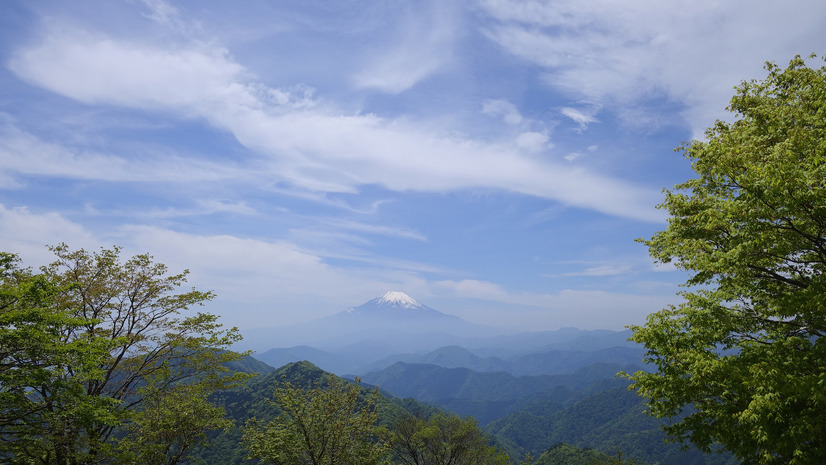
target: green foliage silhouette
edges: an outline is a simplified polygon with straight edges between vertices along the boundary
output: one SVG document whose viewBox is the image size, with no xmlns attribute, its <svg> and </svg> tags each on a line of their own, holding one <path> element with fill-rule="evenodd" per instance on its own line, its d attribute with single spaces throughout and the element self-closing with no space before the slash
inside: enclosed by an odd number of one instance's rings
<svg viewBox="0 0 826 465">
<path fill-rule="evenodd" d="M 244 441 L 250 451 L 250 458 L 257 458 L 267 463 L 309 464 L 314 465 L 358 464 L 367 465 L 379 463 L 386 458 L 387 446 L 383 440 L 384 432 L 378 425 L 377 403 L 379 395 L 377 389 L 364 397 L 357 378 L 356 383 L 349 383 L 330 374 L 326 379 L 313 382 L 306 387 L 284 378 L 275 390 L 274 401 L 283 412 L 281 416 L 263 426 L 255 419 L 249 420 L 244 432 Z"/>
<path fill-rule="evenodd" d="M 185 282 L 187 272 L 168 276 L 167 268 L 144 253 L 121 262 L 119 247 L 90 253 L 83 250 L 71 251 L 63 244 L 51 248 L 58 259 L 36 274 L 20 265 L 15 254 L 0 254 L 0 433 L 0 455 L 6 463 L 74 464 L 111 463 L 177 464 L 191 445 L 203 439 L 206 429 L 224 427 L 223 413 L 206 402 L 207 394 L 234 384 L 240 377 L 227 373 L 224 364 L 241 356 L 224 350 L 240 338 L 236 329 L 222 330 L 214 315 L 203 313 L 182 317 L 183 312 L 212 298 L 212 293 L 193 290 L 177 293 L 178 288 Z M 199 417 L 194 424 L 190 414 Z"/>
<path fill-rule="evenodd" d="M 491 445 L 489 440 L 479 428 L 475 419 L 471 417 L 464 418 L 440 412 L 426 419 L 412 415 L 402 418 L 394 425 L 391 435 L 390 445 L 397 459 L 407 465 L 503 465 L 509 463 L 508 456 Z"/>
<path fill-rule="evenodd" d="M 648 399 L 649 412 L 660 417 L 680 417 L 665 429 L 676 439 L 708 451 L 718 443 L 748 464 L 826 464 L 826 285 L 826 82 L 826 67 L 811 68 L 798 56 L 784 69 L 767 63 L 767 79 L 741 83 L 727 108 L 737 116 L 735 123 L 718 122 L 706 132 L 707 141 L 693 141 L 681 147 L 698 177 L 677 185 L 660 206 L 671 214 L 667 228 L 644 242 L 655 259 L 691 273 L 682 303 L 652 314 L 644 326 L 634 326 L 632 340 L 644 344 L 655 372 L 637 372 L 630 376 L 638 393 Z"/>
</svg>

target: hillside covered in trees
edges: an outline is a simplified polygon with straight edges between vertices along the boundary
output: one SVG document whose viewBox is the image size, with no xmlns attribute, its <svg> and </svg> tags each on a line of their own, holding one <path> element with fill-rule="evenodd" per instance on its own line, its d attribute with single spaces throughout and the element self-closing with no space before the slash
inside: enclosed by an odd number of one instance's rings
<svg viewBox="0 0 826 465">
<path fill-rule="evenodd" d="M 492 444 L 506 452 L 513 463 L 520 463 L 528 454 L 535 458 L 537 464 L 550 463 L 576 451 L 585 464 L 597 458 L 606 462 L 620 452 L 626 459 L 638 464 L 726 464 L 735 463 L 730 455 L 704 454 L 682 451 L 678 444 L 667 444 L 659 421 L 644 414 L 642 400 L 627 389 L 628 382 L 607 377 L 583 382 L 581 373 L 553 378 L 547 385 L 554 387 L 538 395 L 526 394 L 527 400 L 516 401 L 523 406 L 508 415 L 501 415 L 482 428 Z M 244 460 L 246 452 L 241 443 L 243 427 L 253 416 L 266 423 L 283 413 L 273 401 L 273 394 L 278 384 L 287 380 L 296 385 L 308 386 L 331 375 L 306 362 L 297 362 L 258 376 L 241 387 L 217 393 L 215 399 L 235 422 L 235 426 L 221 432 L 210 440 L 211 445 L 195 452 L 195 456 L 209 463 L 249 463 Z M 383 390 L 378 402 L 379 424 L 392 428 L 393 424 L 407 415 L 430 416 L 446 409 L 450 414 L 461 416 L 443 402 L 434 401 L 427 388 L 410 397 L 401 398 Z M 500 390 L 502 386 L 483 376 L 472 381 L 463 380 L 460 384 L 481 394 L 475 403 L 502 402 L 485 400 L 483 392 Z M 432 385 L 451 385 L 450 378 L 431 373 L 426 377 Z M 366 393 L 371 392 L 367 383 L 361 386 Z M 428 370 L 442 371 L 439 367 L 429 365 Z M 472 398 L 465 398 L 466 403 L 474 402 Z M 404 384 L 405 378 L 400 376 L 399 383 Z M 536 382 L 526 378 L 525 383 Z M 559 444 L 570 444 L 563 448 Z"/>
</svg>

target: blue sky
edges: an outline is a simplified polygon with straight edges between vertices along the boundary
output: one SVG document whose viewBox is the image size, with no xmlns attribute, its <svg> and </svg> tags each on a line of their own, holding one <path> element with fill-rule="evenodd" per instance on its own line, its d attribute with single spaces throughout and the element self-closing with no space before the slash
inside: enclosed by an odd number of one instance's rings
<svg viewBox="0 0 826 465">
<path fill-rule="evenodd" d="M 656 266 L 636 239 L 666 227 L 660 191 L 692 176 L 689 163 L 672 150 L 727 115 L 724 109 L 738 81 L 763 77 L 765 60 L 784 64 L 796 54 L 826 53 L 826 3 L 815 1 L 478 1 L 245 2 L 83 1 L 4 1 L 0 28 L 0 244 L 32 266 L 51 261 L 45 245 L 66 242 L 71 248 L 123 245 L 126 254 L 149 252 L 173 270 L 190 269 L 190 284 L 219 294 L 206 309 L 222 315 L 225 324 L 248 328 L 289 324 L 329 315 L 391 290 L 404 291 L 427 305 L 478 323 L 537 330 L 567 327 L 619 329 L 672 302 L 685 275 L 669 266 Z"/>
</svg>

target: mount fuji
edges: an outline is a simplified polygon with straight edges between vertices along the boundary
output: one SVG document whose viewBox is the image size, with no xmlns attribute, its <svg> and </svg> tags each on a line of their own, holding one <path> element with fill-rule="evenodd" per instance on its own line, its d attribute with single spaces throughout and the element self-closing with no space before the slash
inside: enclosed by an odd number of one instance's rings
<svg viewBox="0 0 826 465">
<path fill-rule="evenodd" d="M 245 340 L 254 348 L 309 346 L 326 350 L 337 350 L 359 346 L 385 350 L 393 352 L 431 350 L 441 346 L 459 343 L 469 338 L 486 337 L 502 333 L 500 329 L 470 323 L 456 316 L 443 313 L 420 303 L 405 293 L 398 291 L 391 291 L 355 307 L 351 307 L 333 315 L 304 323 L 245 332 Z"/>
<path fill-rule="evenodd" d="M 465 321 L 458 317 L 440 312 L 422 304 L 406 294 L 398 291 L 390 291 L 357 307 L 353 307 L 330 317 L 339 321 L 357 321 L 370 326 L 401 323 L 408 325 L 420 326 L 416 332 L 439 329 L 441 325 L 469 325 Z M 412 330 L 411 326 L 406 326 L 406 330 Z"/>
</svg>

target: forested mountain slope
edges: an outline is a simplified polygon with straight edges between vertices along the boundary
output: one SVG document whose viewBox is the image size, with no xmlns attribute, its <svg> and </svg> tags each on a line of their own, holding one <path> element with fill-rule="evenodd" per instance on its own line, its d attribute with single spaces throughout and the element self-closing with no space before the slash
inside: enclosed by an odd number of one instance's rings
<svg viewBox="0 0 826 465">
<path fill-rule="evenodd" d="M 489 424 L 485 429 L 487 433 L 498 438 L 513 456 L 520 456 L 527 452 L 536 457 L 542 454 L 550 445 L 564 443 L 583 448 L 590 448 L 605 454 L 612 455 L 619 451 L 629 458 L 649 464 L 688 465 L 733 465 L 737 463 L 730 455 L 702 454 L 696 450 L 682 451 L 678 444 L 668 443 L 661 429 L 662 421 L 651 417 L 644 413 L 644 404 L 638 396 L 627 389 L 627 381 L 616 380 L 613 387 L 590 394 L 563 408 L 558 408 L 558 404 L 548 400 L 536 402 Z"/>
<path fill-rule="evenodd" d="M 320 380 L 331 375 L 308 362 L 297 362 L 283 366 L 268 373 L 263 373 L 247 381 L 243 386 L 220 392 L 213 396 L 214 401 L 225 408 L 228 416 L 234 421 L 236 425 L 212 436 L 209 445 L 193 451 L 192 459 L 186 463 L 199 463 L 229 465 L 248 463 L 257 463 L 246 459 L 247 451 L 241 444 L 242 428 L 250 418 L 255 417 L 262 422 L 268 422 L 282 413 L 273 400 L 273 394 L 277 383 L 287 381 L 297 386 L 307 387 Z M 380 424 L 391 424 L 406 413 L 431 412 L 436 410 L 411 399 L 399 399 L 387 394 L 379 397 Z"/>
<path fill-rule="evenodd" d="M 603 382 L 611 382 L 618 370 L 633 370 L 637 367 L 611 364 L 596 364 L 565 375 L 515 376 L 506 372 L 481 373 L 465 368 L 445 368 L 434 365 L 410 364 L 400 362 L 383 370 L 367 374 L 362 378 L 366 383 L 377 385 L 398 397 L 411 397 L 424 402 L 428 402 L 463 416 L 468 415 L 476 417 L 482 425 L 501 417 L 540 400 L 546 400 L 560 406 L 595 390 L 603 389 Z"/>
<path fill-rule="evenodd" d="M 385 395 L 379 401 L 380 422 L 390 425 L 406 413 L 432 413 L 439 407 L 464 416 L 471 415 L 479 419 L 486 433 L 517 462 L 528 453 L 537 459 L 535 465 L 566 463 L 575 465 L 595 458 L 603 460 L 619 451 L 636 463 L 680 465 L 734 465 L 730 456 L 704 455 L 695 451 L 683 452 L 677 444 L 667 444 L 660 428 L 661 422 L 646 415 L 641 399 L 627 389 L 628 382 L 614 376 L 620 369 L 633 370 L 632 366 L 625 367 L 609 364 L 596 364 L 566 375 L 514 376 L 508 373 L 479 373 L 463 368 L 445 368 L 432 365 L 398 363 L 364 378 L 365 385 L 377 384 Z M 245 464 L 254 462 L 246 459 L 247 451 L 241 444 L 243 426 L 254 416 L 265 423 L 281 413 L 272 401 L 276 383 L 287 380 L 297 386 L 308 386 L 330 374 L 307 362 L 296 362 L 272 371 L 254 363 L 241 366 L 261 374 L 239 387 L 217 393 L 213 398 L 235 422 L 235 426 L 213 436 L 210 445 L 193 451 L 193 460 L 187 463 Z"/>
<path fill-rule="evenodd" d="M 638 462 L 667 464 L 718 465 L 727 463 L 729 456 L 704 455 L 696 451 L 682 452 L 679 445 L 667 443 L 660 427 L 663 422 L 645 415 L 643 401 L 628 389 L 628 380 L 615 378 L 618 371 L 632 372 L 639 367 L 603 363 L 591 365 L 565 375 L 515 376 L 506 372 L 481 373 L 465 368 L 446 368 L 433 365 L 398 363 L 385 369 L 365 375 L 365 382 L 378 385 L 399 397 L 412 397 L 458 414 L 475 416 L 490 434 L 514 457 L 519 458 L 528 453 L 537 458 L 555 444 L 566 443 L 582 448 L 591 448 L 600 453 L 612 455 L 619 451 Z M 583 458 L 594 454 L 584 453 Z"/>
</svg>

